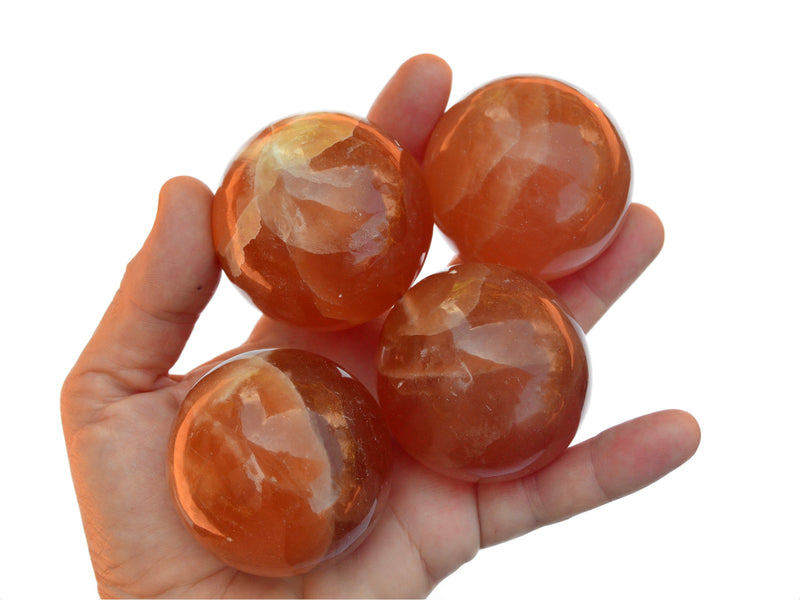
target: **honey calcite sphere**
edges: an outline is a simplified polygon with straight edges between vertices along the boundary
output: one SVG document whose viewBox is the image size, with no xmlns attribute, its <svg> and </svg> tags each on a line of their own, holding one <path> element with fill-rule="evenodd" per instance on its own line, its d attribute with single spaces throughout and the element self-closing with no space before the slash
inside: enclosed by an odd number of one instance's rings
<svg viewBox="0 0 800 600">
<path fill-rule="evenodd" d="M 172 432 L 168 456 L 168 469 L 173 496 L 182 517 L 197 541 L 231 567 L 259 576 L 282 577 L 306 572 L 320 563 L 345 555 L 363 540 L 385 505 L 391 466 L 391 438 L 376 402 L 364 386 L 330 360 L 302 350 L 278 349 L 244 353 L 220 364 L 195 384 L 183 403 Z"/>
<path fill-rule="evenodd" d="M 525 76 L 498 80 L 479 89 L 449 109 L 432 132 L 423 165 L 437 223 L 445 235 L 453 241 L 464 261 L 500 263 L 549 280 L 572 273 L 595 258 L 612 240 L 630 200 L 631 164 L 623 139 L 600 107 L 580 92 L 561 82 L 541 77 Z"/>
<path fill-rule="evenodd" d="M 578 428 L 589 385 L 589 367 L 585 338 L 580 328 L 546 283 L 502 266 L 468 263 L 429 277 L 414 285 L 389 313 L 380 336 L 377 361 L 379 402 L 390 428 L 400 445 L 412 456 L 434 471 L 466 481 L 511 479 L 527 475 L 549 464 L 567 448 Z"/>
<path fill-rule="evenodd" d="M 433 219 L 421 169 L 412 156 L 368 122 L 348 115 L 333 113 L 312 113 L 281 120 L 260 132 L 242 149 L 229 168 L 214 198 L 212 220 L 214 242 L 221 265 L 230 279 L 243 290 L 265 314 L 282 321 L 317 330 L 342 329 L 363 323 L 385 312 L 406 291 L 420 271 L 431 242 Z"/>
</svg>

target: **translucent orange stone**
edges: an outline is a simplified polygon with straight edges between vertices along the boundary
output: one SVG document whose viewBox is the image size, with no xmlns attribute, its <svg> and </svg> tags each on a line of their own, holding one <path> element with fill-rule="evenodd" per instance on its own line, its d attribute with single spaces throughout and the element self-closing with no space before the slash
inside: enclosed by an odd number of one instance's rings
<svg viewBox="0 0 800 600">
<path fill-rule="evenodd" d="M 584 334 L 548 285 L 527 275 L 500 266 L 473 263 L 459 265 L 418 282 L 389 313 L 381 332 L 377 360 L 379 401 L 390 428 L 400 445 L 421 463 L 442 474 L 469 481 L 513 479 L 539 470 L 560 455 L 568 446 L 577 431 L 589 384 L 589 366 Z"/>
<path fill-rule="evenodd" d="M 351 116 L 334 113 L 313 113 L 284 119 L 264 129 L 245 145 L 230 166 L 215 197 L 213 207 L 213 235 L 218 257 L 228 277 L 267 315 L 286 322 L 317 330 L 337 330 L 363 323 L 385 312 L 413 282 L 423 263 L 431 241 L 433 218 L 421 170 L 413 157 L 369 123 Z"/>
<path fill-rule="evenodd" d="M 548 280 L 570 274 L 595 258 L 611 242 L 629 202 L 631 165 L 624 142 L 608 117 L 596 103 L 568 85 L 551 79 L 525 76 L 495 81 L 481 88 L 450 108 L 438 123 L 429 142 L 423 166 L 432 199 L 436 222 L 465 261 L 501 263 Z"/>
<path fill-rule="evenodd" d="M 391 464 L 391 439 L 376 402 L 363 385 L 331 361 L 306 351 L 278 349 L 245 353 L 223 363 L 201 379 L 187 395 L 173 429 L 168 454 L 170 481 L 178 509 L 196 540 L 230 566 L 260 576 L 281 577 L 304 573 L 322 562 L 345 555 L 362 541 L 385 505 Z"/>
</svg>

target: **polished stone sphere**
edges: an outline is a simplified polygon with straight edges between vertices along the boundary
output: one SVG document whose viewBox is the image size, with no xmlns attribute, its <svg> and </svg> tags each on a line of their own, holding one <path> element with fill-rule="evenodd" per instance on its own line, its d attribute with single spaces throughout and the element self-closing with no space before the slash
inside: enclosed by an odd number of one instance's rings
<svg viewBox="0 0 800 600">
<path fill-rule="evenodd" d="M 392 452 L 391 438 L 375 400 L 359 382 L 332 361 L 303 350 L 277 349 L 244 353 L 220 364 L 196 383 L 182 405 L 169 442 L 168 469 L 173 496 L 181 516 L 196 540 L 228 565 L 252 574 L 273 577 L 297 575 L 352 551 L 365 537 L 386 504 Z"/>
<path fill-rule="evenodd" d="M 576 433 L 589 387 L 589 364 L 583 331 L 546 283 L 519 272 L 497 265 L 467 263 L 426 278 L 414 285 L 389 313 L 382 330 L 377 351 L 378 391 L 380 405 L 394 437 L 409 454 L 434 471 L 466 481 L 514 479 L 533 472 L 554 461 L 568 446 Z"/>
<path fill-rule="evenodd" d="M 541 77 L 526 76 L 497 80 L 482 87 L 451 107 L 437 124 L 430 139 L 423 165 L 438 226 L 456 247 L 463 260 L 503 264 L 524 271 L 547 281 L 572 273 L 594 259 L 611 243 L 630 200 L 631 165 L 624 141 L 609 118 L 595 102 L 563 82 Z"/>
<path fill-rule="evenodd" d="M 431 242 L 433 218 L 421 170 L 414 158 L 370 123 L 348 115 L 333 113 L 311 113 L 286 119 L 269 126 L 248 142 L 231 164 L 214 199 L 212 215 L 213 237 L 219 260 L 228 277 L 248 295 L 259 309 L 272 318 L 315 330 L 345 329 L 373 319 L 384 312 L 406 291 L 420 271 Z"/>
</svg>

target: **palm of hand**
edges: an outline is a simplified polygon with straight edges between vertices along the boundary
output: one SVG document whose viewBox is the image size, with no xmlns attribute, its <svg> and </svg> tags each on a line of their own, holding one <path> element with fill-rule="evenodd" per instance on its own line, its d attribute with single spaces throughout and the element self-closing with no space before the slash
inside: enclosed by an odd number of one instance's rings
<svg viewBox="0 0 800 600">
<path fill-rule="evenodd" d="M 258 578 L 227 567 L 195 543 L 173 508 L 165 474 L 166 442 L 179 404 L 204 367 L 181 378 L 168 375 L 219 277 L 208 230 L 210 192 L 198 182 L 185 178 L 170 181 L 163 187 L 156 224 L 142 250 L 131 263 L 115 300 L 65 384 L 62 400 L 65 433 L 78 498 L 101 594 L 262 597 L 323 596 L 417 596 L 426 594 L 442 579 L 482 548 L 589 509 L 647 485 L 688 459 L 700 439 L 695 421 L 685 413 L 670 411 L 649 415 L 614 428 L 571 449 L 545 470 L 517 481 L 494 484 L 469 484 L 437 476 L 397 450 L 389 506 L 371 534 L 353 554 L 301 576 L 284 579 Z M 642 206 L 633 205 L 615 243 L 593 264 L 557 284 L 558 292 L 587 331 L 660 250 L 662 232 L 656 216 Z M 447 103 L 449 71 L 439 59 L 417 56 L 400 69 L 373 106 L 370 116 L 420 157 L 428 134 Z M 312 335 L 262 319 L 245 345 L 227 355 L 256 347 L 288 346 L 306 348 L 332 358 L 366 382 L 374 381 L 373 350 L 379 324 L 373 322 L 341 334 Z"/>
<path fill-rule="evenodd" d="M 76 480 L 84 483 L 78 489 L 101 593 L 111 595 L 217 597 L 277 597 L 393 595 L 392 590 L 404 590 L 413 595 L 425 594 L 443 575 L 471 557 L 478 548 L 474 486 L 437 477 L 398 452 L 393 473 L 391 503 L 369 538 L 352 554 L 326 568 L 316 570 L 307 575 L 283 580 L 260 578 L 241 573 L 223 564 L 195 543 L 179 519 L 165 481 L 166 441 L 178 404 L 185 393 L 186 383 L 170 383 L 155 391 L 136 394 L 117 399 L 101 421 L 83 428 L 71 440 L 71 455 L 84 457 L 95 456 L 96 462 L 73 461 Z M 443 555 L 426 556 L 432 541 L 417 537 L 421 531 L 434 532 L 447 546 Z M 407 523 L 410 514 L 421 512 L 427 522 Z M 102 485 L 108 493 L 94 494 L 88 490 Z"/>
</svg>

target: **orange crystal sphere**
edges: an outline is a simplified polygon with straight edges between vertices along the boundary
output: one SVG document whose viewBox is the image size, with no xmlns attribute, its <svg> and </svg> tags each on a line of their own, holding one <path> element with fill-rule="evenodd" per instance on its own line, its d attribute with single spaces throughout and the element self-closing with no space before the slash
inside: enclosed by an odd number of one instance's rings
<svg viewBox="0 0 800 600">
<path fill-rule="evenodd" d="M 631 166 L 625 143 L 603 110 L 593 101 L 566 84 L 551 79 L 525 76 L 498 80 L 479 89 L 449 109 L 432 132 L 423 165 L 438 226 L 453 242 L 463 260 L 504 264 L 548 280 L 570 274 L 595 258 L 612 240 L 630 200 Z"/>
<path fill-rule="evenodd" d="M 433 219 L 421 169 L 413 157 L 368 122 L 348 115 L 333 113 L 313 113 L 284 119 L 266 128 L 248 142 L 231 164 L 214 199 L 212 217 L 214 242 L 221 265 L 230 279 L 243 290 L 264 313 L 276 319 L 316 330 L 337 330 L 363 323 L 383 313 L 406 291 L 420 271 L 431 242 Z"/>
<path fill-rule="evenodd" d="M 577 431 L 589 385 L 589 366 L 584 334 L 546 283 L 502 266 L 473 263 L 459 265 L 418 282 L 389 313 L 381 333 L 377 357 L 379 402 L 391 430 L 402 447 L 424 465 L 443 474 L 468 481 L 514 479 L 546 466 L 566 449 Z"/>
<path fill-rule="evenodd" d="M 177 508 L 197 541 L 231 567 L 260 576 L 281 577 L 307 572 L 321 562 L 342 556 L 361 543 L 386 503 L 391 462 L 391 438 L 377 404 L 364 386 L 330 360 L 302 350 L 277 349 L 244 353 L 219 365 L 197 382 L 186 397 L 173 429 L 168 454 L 170 481 Z"/>
</svg>

